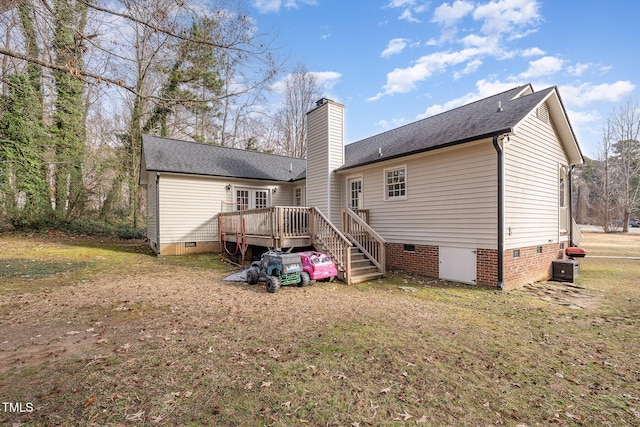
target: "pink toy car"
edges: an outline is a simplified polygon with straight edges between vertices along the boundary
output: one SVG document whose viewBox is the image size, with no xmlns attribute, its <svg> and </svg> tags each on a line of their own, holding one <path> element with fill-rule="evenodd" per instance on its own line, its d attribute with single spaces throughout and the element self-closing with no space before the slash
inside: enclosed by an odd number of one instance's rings
<svg viewBox="0 0 640 427">
<path fill-rule="evenodd" d="M 308 273 L 311 280 L 318 280 L 327 279 L 330 281 L 334 279 L 337 274 L 337 270 L 335 264 L 328 255 L 319 252 L 311 251 L 297 253 L 300 255 L 302 263 L 303 271 Z"/>
</svg>

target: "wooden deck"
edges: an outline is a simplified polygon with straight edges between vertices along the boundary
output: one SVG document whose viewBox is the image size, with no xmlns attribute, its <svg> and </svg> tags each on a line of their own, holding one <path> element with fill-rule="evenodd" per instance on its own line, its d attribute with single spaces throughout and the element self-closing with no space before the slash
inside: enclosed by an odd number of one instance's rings
<svg viewBox="0 0 640 427">
<path fill-rule="evenodd" d="M 351 283 L 385 275 L 384 241 L 366 222 L 369 213 L 363 211 L 355 212 L 349 209 L 344 211 L 343 220 L 347 233 L 343 233 L 316 208 L 310 207 L 289 207 L 278 206 L 259 209 L 219 213 L 218 221 L 221 246 L 226 242 L 232 242 L 245 246 L 252 245 L 284 250 L 291 248 L 312 246 L 330 255 L 334 261 L 345 282 Z M 352 257 L 357 258 L 358 267 L 353 266 Z M 360 258 L 359 253 L 364 254 L 364 262 Z M 375 266 L 373 272 L 371 266 Z"/>
</svg>

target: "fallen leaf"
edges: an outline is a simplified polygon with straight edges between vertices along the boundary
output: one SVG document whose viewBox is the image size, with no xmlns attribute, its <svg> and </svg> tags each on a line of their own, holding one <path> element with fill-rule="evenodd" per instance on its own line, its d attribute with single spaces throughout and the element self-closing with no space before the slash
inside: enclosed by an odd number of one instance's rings
<svg viewBox="0 0 640 427">
<path fill-rule="evenodd" d="M 411 418 L 412 418 L 412 415 L 411 415 L 405 411 L 403 414 L 399 414 L 399 418 L 400 417 L 404 419 L 404 421 L 406 421 Z"/>
<path fill-rule="evenodd" d="M 427 422 L 427 418 L 426 415 L 423 415 L 421 418 L 417 419 L 416 420 L 416 424 L 425 424 Z"/>
<path fill-rule="evenodd" d="M 96 344 L 104 344 L 109 342 L 110 341 L 106 338 L 102 338 L 98 340 L 97 339 Z"/>
<path fill-rule="evenodd" d="M 263 381 L 261 385 L 262 388 L 270 387 L 272 384 L 272 382 Z"/>
<path fill-rule="evenodd" d="M 291 408 L 291 401 L 288 401 L 283 403 L 280 405 L 286 408 L 289 409 Z"/>
<path fill-rule="evenodd" d="M 567 412 L 565 412 L 565 415 L 569 418 L 575 420 L 581 420 L 581 418 L 580 416 L 571 414 Z"/>
<path fill-rule="evenodd" d="M 390 392 L 391 390 L 391 386 L 387 388 L 385 388 L 379 391 L 379 394 L 386 394 Z"/>
<path fill-rule="evenodd" d="M 92 404 L 96 401 L 96 395 L 89 397 L 84 404 L 84 406 L 85 408 Z"/>
<path fill-rule="evenodd" d="M 141 420 L 145 412 L 146 411 L 140 411 L 127 417 L 127 420 L 132 421 L 136 421 Z"/>
</svg>

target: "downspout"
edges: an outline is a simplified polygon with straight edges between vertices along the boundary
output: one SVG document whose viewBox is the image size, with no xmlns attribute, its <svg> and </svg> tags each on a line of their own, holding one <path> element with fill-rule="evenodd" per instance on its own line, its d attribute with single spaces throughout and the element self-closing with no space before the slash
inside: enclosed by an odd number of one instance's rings
<svg viewBox="0 0 640 427">
<path fill-rule="evenodd" d="M 573 202 L 572 191 L 573 186 L 572 179 L 572 173 L 575 165 L 571 165 L 571 166 L 568 172 L 568 196 L 569 200 L 568 204 L 569 220 L 569 244 L 570 248 L 575 246 L 574 242 L 573 215 L 572 200 Z"/>
<path fill-rule="evenodd" d="M 503 150 L 498 141 L 499 134 L 498 135 L 493 136 L 493 145 L 497 153 L 497 196 L 498 202 L 497 210 L 498 216 L 497 233 L 498 237 L 497 276 L 498 281 L 497 286 L 498 289 L 503 289 L 504 281 L 504 200 L 504 181 Z"/>
<path fill-rule="evenodd" d="M 160 194 L 159 189 L 159 180 L 160 176 L 159 172 L 156 172 L 156 183 L 155 187 L 156 195 L 155 199 L 156 201 L 155 205 L 156 217 L 156 245 L 157 243 L 156 253 L 160 255 L 160 219 L 159 198 Z"/>
</svg>

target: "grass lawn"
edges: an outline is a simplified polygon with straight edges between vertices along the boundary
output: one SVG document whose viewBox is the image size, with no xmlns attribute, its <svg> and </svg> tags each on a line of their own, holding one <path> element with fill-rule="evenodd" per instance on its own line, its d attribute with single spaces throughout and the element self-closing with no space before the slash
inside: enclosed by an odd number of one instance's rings
<svg viewBox="0 0 640 427">
<path fill-rule="evenodd" d="M 322 283 L 306 288 L 284 287 L 276 294 L 268 294 L 263 287 L 221 281 L 233 269 L 214 254 L 157 258 L 140 242 L 74 238 L 65 235 L 0 235 L 0 398 L 0 422 L 4 425 L 100 425 L 323 426 L 578 425 L 640 425 L 640 260 L 588 257 L 618 255 L 640 257 L 640 235 L 586 233 L 583 245 L 588 254 L 580 263 L 580 276 L 574 285 L 542 283 L 507 292 L 400 274 L 350 287 L 338 282 Z"/>
</svg>

